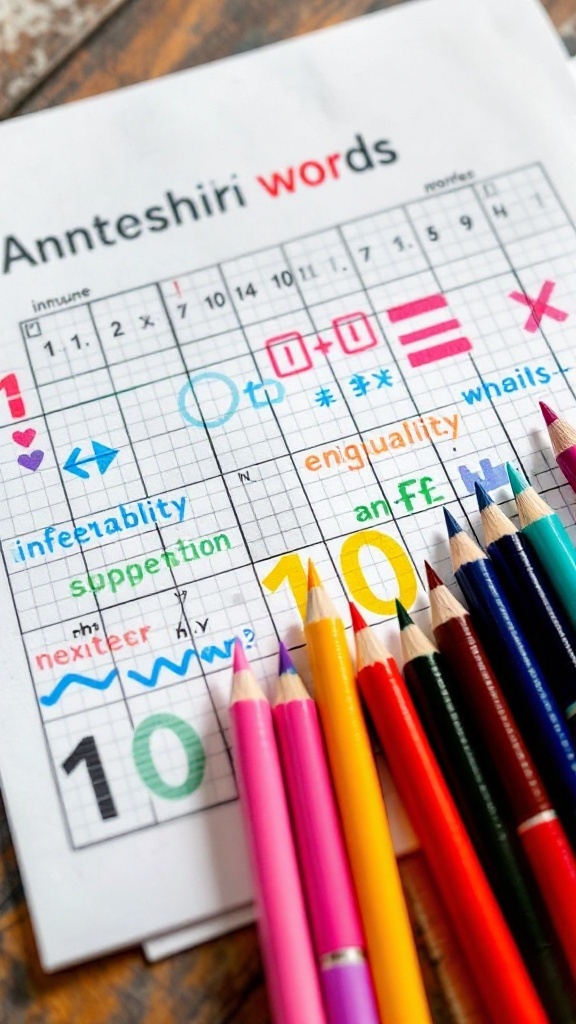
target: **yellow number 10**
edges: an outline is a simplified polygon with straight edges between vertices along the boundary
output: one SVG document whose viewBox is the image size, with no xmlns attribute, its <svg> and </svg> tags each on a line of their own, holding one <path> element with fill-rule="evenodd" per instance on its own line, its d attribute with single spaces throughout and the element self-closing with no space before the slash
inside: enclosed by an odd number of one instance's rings
<svg viewBox="0 0 576 1024">
<path fill-rule="evenodd" d="M 412 564 L 404 548 L 393 538 L 379 530 L 365 530 L 351 535 L 343 542 L 340 553 L 341 567 L 345 585 L 353 600 L 366 609 L 382 617 L 386 617 L 395 614 L 395 596 L 408 609 L 413 605 L 417 592 L 417 580 Z M 294 553 L 282 556 L 271 571 L 262 581 L 263 586 L 274 592 L 286 581 L 291 590 L 302 618 L 305 617 L 307 593 L 307 576 L 305 567 L 300 556 Z M 399 593 L 390 598 L 383 598 L 376 595 L 368 583 L 360 563 L 360 553 L 365 546 L 378 549 L 388 561 L 394 573 Z"/>
</svg>

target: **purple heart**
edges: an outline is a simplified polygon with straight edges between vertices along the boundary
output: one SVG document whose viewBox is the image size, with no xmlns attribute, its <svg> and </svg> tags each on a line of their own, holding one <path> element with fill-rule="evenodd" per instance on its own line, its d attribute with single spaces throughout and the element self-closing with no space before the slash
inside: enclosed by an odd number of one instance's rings
<svg viewBox="0 0 576 1024">
<path fill-rule="evenodd" d="M 26 469 L 30 470 L 34 472 L 38 469 L 42 462 L 44 457 L 44 452 L 40 450 L 35 450 L 30 453 L 20 455 L 17 460 L 19 465 Z"/>
</svg>

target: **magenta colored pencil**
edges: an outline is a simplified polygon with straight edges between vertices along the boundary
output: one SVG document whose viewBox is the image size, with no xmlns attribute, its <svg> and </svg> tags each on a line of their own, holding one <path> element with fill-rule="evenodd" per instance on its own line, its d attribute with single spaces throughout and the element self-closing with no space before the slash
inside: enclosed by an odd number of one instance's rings
<svg viewBox="0 0 576 1024">
<path fill-rule="evenodd" d="M 545 402 L 539 402 L 556 459 L 558 465 L 570 486 L 576 492 L 576 429 L 566 420 L 558 416 Z"/>
<path fill-rule="evenodd" d="M 307 692 L 294 667 L 285 647 L 280 644 L 280 680 L 273 715 L 301 870 L 303 886 L 308 908 L 314 946 L 319 961 L 320 975 L 330 1024 L 378 1024 L 379 1020 L 369 968 L 366 959 L 364 938 L 329 774 L 316 705 Z"/>
<path fill-rule="evenodd" d="M 271 707 L 253 677 L 240 642 L 236 641 L 234 656 L 234 672 L 230 712 L 236 774 L 245 821 L 254 882 L 258 926 L 273 1017 L 276 1024 L 327 1024 L 308 924 L 274 731 Z"/>
</svg>

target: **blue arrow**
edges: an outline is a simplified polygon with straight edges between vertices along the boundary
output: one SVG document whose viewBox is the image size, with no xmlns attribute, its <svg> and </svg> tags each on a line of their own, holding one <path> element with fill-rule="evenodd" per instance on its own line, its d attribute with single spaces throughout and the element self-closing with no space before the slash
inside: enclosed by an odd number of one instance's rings
<svg viewBox="0 0 576 1024">
<path fill-rule="evenodd" d="M 95 462 L 101 475 L 105 473 L 118 453 L 118 450 L 110 448 L 96 441 L 91 441 L 94 455 L 81 459 L 79 457 L 81 453 L 81 448 L 77 447 L 71 453 L 64 464 L 63 469 L 68 471 L 81 478 L 89 478 L 89 472 L 81 467 Z"/>
</svg>

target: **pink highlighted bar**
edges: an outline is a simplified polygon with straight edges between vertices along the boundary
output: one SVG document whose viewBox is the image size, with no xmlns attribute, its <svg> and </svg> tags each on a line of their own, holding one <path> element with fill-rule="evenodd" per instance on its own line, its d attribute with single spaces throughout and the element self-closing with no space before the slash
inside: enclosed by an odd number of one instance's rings
<svg viewBox="0 0 576 1024">
<path fill-rule="evenodd" d="M 461 328 L 460 322 L 455 319 L 451 319 L 416 331 L 401 335 L 399 335 L 399 340 L 402 345 L 405 345 L 424 340 L 428 338 L 454 329 Z"/>
<path fill-rule="evenodd" d="M 392 308 L 387 311 L 390 322 L 394 323 L 406 319 L 447 306 L 446 298 L 441 294 L 435 294 L 419 300 L 415 300 L 411 302 Z"/>
<path fill-rule="evenodd" d="M 415 352 L 409 353 L 409 361 L 412 367 L 417 367 L 465 352 L 472 349 L 472 345 L 468 338 L 461 337 L 454 340 L 437 345 Z"/>
</svg>

